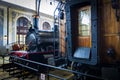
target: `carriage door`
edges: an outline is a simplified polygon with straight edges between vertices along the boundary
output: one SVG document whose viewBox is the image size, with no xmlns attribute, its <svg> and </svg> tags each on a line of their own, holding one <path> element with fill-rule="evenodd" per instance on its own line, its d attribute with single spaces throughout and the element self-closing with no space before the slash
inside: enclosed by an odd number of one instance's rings
<svg viewBox="0 0 120 80">
<path fill-rule="evenodd" d="M 72 34 L 72 45 L 73 53 L 75 53 L 75 52 L 78 48 L 82 49 L 82 50 L 86 48 L 90 49 L 92 44 L 91 41 L 91 5 L 87 4 L 86 5 L 77 7 L 73 7 L 72 16 L 71 18 L 72 20 L 71 24 L 72 28 L 71 26 L 72 30 L 71 28 Z"/>
<path fill-rule="evenodd" d="M 66 14 L 66 19 L 67 35 L 66 33 L 67 37 L 67 47 L 68 59 L 71 61 L 78 62 L 82 64 L 83 62 L 83 64 L 87 64 L 96 65 L 98 60 L 97 53 L 98 55 L 98 34 L 97 17 L 97 0 L 71 0 L 66 3 L 66 7 L 65 8 L 67 13 Z"/>
<path fill-rule="evenodd" d="M 24 17 L 20 17 L 19 19 L 18 17 L 17 24 L 17 36 L 16 41 L 17 39 L 17 43 L 22 45 L 25 44 L 25 37 L 28 31 L 28 19 Z"/>
</svg>

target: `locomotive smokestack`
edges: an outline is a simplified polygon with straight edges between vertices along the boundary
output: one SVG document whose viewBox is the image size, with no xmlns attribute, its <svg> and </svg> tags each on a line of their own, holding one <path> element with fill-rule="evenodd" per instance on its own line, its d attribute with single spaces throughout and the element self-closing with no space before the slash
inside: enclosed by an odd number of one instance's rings
<svg viewBox="0 0 120 80">
<path fill-rule="evenodd" d="M 38 26 L 39 20 L 39 16 L 37 15 L 33 15 L 33 25 L 34 29 L 38 30 L 39 29 Z"/>
</svg>

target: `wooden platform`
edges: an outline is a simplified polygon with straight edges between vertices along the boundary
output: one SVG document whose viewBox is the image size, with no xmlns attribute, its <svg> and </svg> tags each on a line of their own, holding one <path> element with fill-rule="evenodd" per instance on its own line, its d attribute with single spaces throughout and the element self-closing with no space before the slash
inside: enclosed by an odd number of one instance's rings
<svg viewBox="0 0 120 80">
<path fill-rule="evenodd" d="M 55 71 L 50 71 L 50 73 L 54 75 L 62 78 L 68 80 L 73 80 L 73 78 L 74 74 L 71 73 L 66 71 L 58 70 L 53 70 Z M 50 76 L 49 79 L 52 80 L 60 80 L 60 79 L 53 77 Z"/>
</svg>

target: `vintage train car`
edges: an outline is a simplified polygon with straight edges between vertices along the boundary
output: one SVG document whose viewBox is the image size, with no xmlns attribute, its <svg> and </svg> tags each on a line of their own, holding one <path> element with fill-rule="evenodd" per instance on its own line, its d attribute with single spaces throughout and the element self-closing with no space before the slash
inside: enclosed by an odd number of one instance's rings
<svg viewBox="0 0 120 80">
<path fill-rule="evenodd" d="M 120 33 L 119 26 L 119 20 L 118 13 L 115 12 L 114 7 L 120 8 L 120 7 L 115 4 L 119 4 L 119 0 L 115 3 L 116 0 L 74 0 L 68 0 L 66 3 L 66 9 L 65 7 L 66 15 L 66 24 L 67 32 L 66 30 L 67 48 L 67 52 L 68 58 L 72 63 L 72 67 L 75 71 L 76 70 L 92 74 L 93 73 L 94 75 L 99 74 L 105 77 L 105 78 L 108 77 L 107 75 L 111 76 L 111 74 L 115 74 L 118 75 L 119 74 L 120 60 L 120 49 L 119 51 L 120 46 L 119 31 Z M 116 79 L 117 80 L 119 79 L 117 75 Z M 116 15 L 116 13 L 117 14 L 117 18 Z M 107 73 L 106 74 L 106 75 L 103 74 Z M 112 71 L 113 69 L 113 73 Z"/>
<path fill-rule="evenodd" d="M 111 1 L 107 0 L 108 1 L 98 1 L 84 0 L 80 1 L 76 0 L 75 2 L 73 1 L 68 1 L 68 3 L 66 5 L 66 16 L 67 38 L 68 55 L 69 59 L 74 60 L 74 61 L 88 64 L 95 65 L 99 63 L 112 64 L 120 61 L 119 47 L 119 21 L 116 20 L 114 9 L 112 8 Z M 75 56 L 74 54 L 77 50 L 79 47 L 83 48 L 83 53 L 85 52 L 84 49 L 85 48 L 89 48 L 89 49 L 85 49 L 87 53 L 85 54 L 79 53 L 79 54 L 76 59 L 73 57 Z M 85 59 L 88 59 L 88 61 L 86 60 L 84 62 L 84 58 Z M 83 59 L 81 59 L 79 58 L 83 58 Z M 90 49 L 90 51 L 88 50 Z"/>
</svg>

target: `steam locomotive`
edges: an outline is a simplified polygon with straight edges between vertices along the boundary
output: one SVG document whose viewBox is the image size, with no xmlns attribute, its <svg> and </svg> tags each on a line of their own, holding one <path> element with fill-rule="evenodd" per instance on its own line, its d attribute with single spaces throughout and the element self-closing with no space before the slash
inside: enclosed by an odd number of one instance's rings
<svg viewBox="0 0 120 80">
<path fill-rule="evenodd" d="M 46 65 L 49 61 L 49 58 L 55 58 L 53 57 L 58 56 L 58 50 L 59 46 L 58 42 L 59 44 L 58 39 L 58 34 L 55 34 L 58 32 L 54 31 L 41 31 L 37 29 L 35 28 L 37 27 L 30 27 L 28 32 L 27 33 L 25 41 L 25 43 L 27 47 L 27 51 L 20 51 L 22 50 L 12 51 L 10 54 L 10 55 L 15 56 L 16 56 L 27 59 L 38 62 L 46 63 Z M 12 61 L 12 58 L 10 58 L 10 61 Z M 54 63 L 53 61 L 52 66 Z"/>
<path fill-rule="evenodd" d="M 98 75 L 104 77 L 102 78 L 107 78 L 110 80 L 114 79 L 118 80 L 120 79 L 118 75 L 120 74 L 120 52 L 119 47 L 120 49 L 119 41 L 118 37 L 119 31 L 116 18 L 112 16 L 116 15 L 113 12 L 113 8 L 112 10 L 111 0 L 107 0 L 109 1 L 108 2 L 103 0 L 72 0 L 66 2 L 66 9 L 65 7 L 66 13 L 66 18 L 67 36 L 67 52 L 69 61 L 73 62 L 72 63 L 72 69 L 75 70 L 86 73 L 91 74 L 98 76 Z M 79 74 L 78 78 L 82 80 L 84 80 Z M 85 80 L 89 80 L 89 78 L 85 78 L 84 76 Z M 117 0 L 112 0 L 113 1 L 115 2 Z M 113 19 L 108 19 L 111 17 Z M 115 27 L 117 28 L 115 31 Z M 117 4 L 119 2 L 118 0 Z M 115 6 L 114 2 L 113 4 Z M 109 14 L 112 13 L 111 15 Z M 114 32 L 114 37 L 113 35 Z"/>
<path fill-rule="evenodd" d="M 37 29 L 30 27 L 30 28 L 26 36 L 26 40 L 25 42 L 27 46 L 27 51 L 20 51 L 22 50 L 13 51 L 9 54 L 12 56 L 17 56 L 19 58 L 25 59 L 37 62 L 51 65 L 55 65 L 55 63 L 54 59 L 57 55 L 58 57 L 58 46 L 59 48 L 58 44 L 59 46 L 58 41 L 58 35 L 54 34 L 57 32 L 51 31 L 40 31 Z M 33 63 L 23 62 L 20 60 L 18 60 L 12 57 L 10 57 L 10 62 L 14 63 L 16 61 L 23 65 L 23 64 L 35 69 L 38 69 L 37 65 Z M 40 66 L 39 67 L 39 68 L 41 72 L 45 72 L 47 70 L 43 70 L 47 68 Z M 26 68 L 26 70 L 34 72 L 35 71 L 28 68 Z M 15 65 L 18 67 L 19 67 L 19 65 Z M 20 67 L 19 69 L 21 69 Z"/>
</svg>

